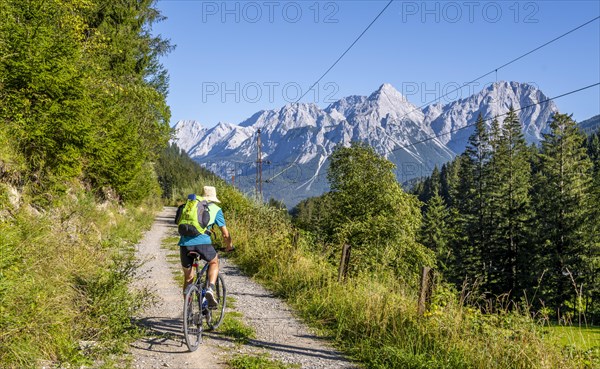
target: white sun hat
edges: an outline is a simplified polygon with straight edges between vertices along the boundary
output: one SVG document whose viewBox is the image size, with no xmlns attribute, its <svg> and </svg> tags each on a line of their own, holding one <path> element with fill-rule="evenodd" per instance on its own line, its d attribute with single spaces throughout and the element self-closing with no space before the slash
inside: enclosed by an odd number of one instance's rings
<svg viewBox="0 0 600 369">
<path fill-rule="evenodd" d="M 203 196 L 206 200 L 217 203 L 220 203 L 219 199 L 217 197 L 216 192 L 216 188 L 212 186 L 204 186 L 203 190 L 204 192 Z"/>
</svg>

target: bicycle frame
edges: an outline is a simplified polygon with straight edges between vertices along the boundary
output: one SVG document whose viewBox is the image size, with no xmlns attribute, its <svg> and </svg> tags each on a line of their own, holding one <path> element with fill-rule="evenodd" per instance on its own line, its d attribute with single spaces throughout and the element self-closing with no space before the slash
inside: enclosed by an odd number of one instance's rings
<svg viewBox="0 0 600 369">
<path fill-rule="evenodd" d="M 201 260 L 199 256 L 196 256 L 191 267 L 196 268 L 196 277 L 193 283 L 197 285 L 202 297 L 201 301 L 200 309 L 204 317 L 208 312 L 208 303 L 205 297 L 207 285 L 201 286 L 202 275 L 206 272 L 206 280 L 208 284 L 208 268 L 209 264 L 206 262 L 201 270 L 199 268 L 199 264 Z"/>
<path fill-rule="evenodd" d="M 213 293 L 216 297 L 218 307 L 213 307 L 209 308 L 209 304 L 206 298 L 208 278 L 208 272 L 209 264 L 207 261 L 202 268 L 199 268 L 201 257 L 195 254 L 192 266 L 196 268 L 196 279 L 186 289 L 184 303 L 184 322 L 183 326 L 186 343 L 191 352 L 196 350 L 201 342 L 204 321 L 206 322 L 208 329 L 211 330 L 218 328 L 222 321 L 225 313 L 226 303 L 226 289 L 224 280 L 220 274 L 217 275 L 217 279 Z M 205 276 L 207 283 L 202 283 Z M 195 313 L 196 307 L 198 311 Z"/>
</svg>

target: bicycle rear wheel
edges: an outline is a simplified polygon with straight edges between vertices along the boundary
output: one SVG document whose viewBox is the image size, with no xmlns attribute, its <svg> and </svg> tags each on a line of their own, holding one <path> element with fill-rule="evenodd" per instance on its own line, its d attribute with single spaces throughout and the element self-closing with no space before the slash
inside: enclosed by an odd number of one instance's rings
<svg viewBox="0 0 600 369">
<path fill-rule="evenodd" d="M 186 290 L 183 313 L 183 330 L 186 343 L 190 351 L 195 351 L 202 342 L 202 317 L 201 306 L 202 296 L 196 284 L 191 284 Z"/>
<path fill-rule="evenodd" d="M 215 291 L 214 291 L 217 302 L 217 308 L 209 310 L 206 316 L 206 321 L 208 328 L 212 330 L 217 329 L 222 322 L 225 314 L 226 302 L 226 287 L 224 281 L 220 273 L 216 280 L 215 287 Z"/>
</svg>

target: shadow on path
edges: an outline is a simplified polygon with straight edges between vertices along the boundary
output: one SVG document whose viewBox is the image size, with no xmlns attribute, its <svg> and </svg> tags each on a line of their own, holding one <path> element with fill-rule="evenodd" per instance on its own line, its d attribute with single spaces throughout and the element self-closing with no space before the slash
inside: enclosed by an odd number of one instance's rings
<svg viewBox="0 0 600 369">
<path fill-rule="evenodd" d="M 166 353 L 187 353 L 188 349 L 185 344 L 182 329 L 182 323 L 180 319 L 169 318 L 165 317 L 149 317 L 135 321 L 137 325 L 145 329 L 146 336 L 140 339 L 131 346 L 141 350 Z"/>
<path fill-rule="evenodd" d="M 176 224 L 174 222 L 174 218 L 173 218 L 169 216 L 162 216 L 160 215 L 155 218 L 155 223 L 159 225 L 166 226 L 170 228 L 176 228 Z"/>
<path fill-rule="evenodd" d="M 271 351 L 275 351 L 298 355 L 301 356 L 317 358 L 329 360 L 334 360 L 348 362 L 333 350 L 327 350 L 288 345 L 265 341 L 263 340 L 251 339 L 244 345 L 267 349 Z M 217 341 L 235 342 L 233 339 L 218 332 L 209 332 L 205 335 Z"/>
</svg>

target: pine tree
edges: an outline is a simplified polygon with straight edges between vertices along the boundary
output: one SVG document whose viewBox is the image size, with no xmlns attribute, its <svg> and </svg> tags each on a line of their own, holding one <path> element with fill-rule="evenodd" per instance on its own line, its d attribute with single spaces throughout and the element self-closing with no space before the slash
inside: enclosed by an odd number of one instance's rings
<svg viewBox="0 0 600 369">
<path fill-rule="evenodd" d="M 575 284 L 580 287 L 592 277 L 584 275 L 590 270 L 584 256 L 590 253 L 590 206 L 591 174 L 592 164 L 583 144 L 584 138 L 569 115 L 556 113 L 550 125 L 551 132 L 545 135 L 539 158 L 539 172 L 536 176 L 535 192 L 537 211 L 537 254 L 542 256 L 541 265 L 534 266 L 539 275 L 545 271 L 545 280 L 542 284 L 542 296 L 546 301 L 547 306 L 554 308 L 559 318 L 563 314 L 577 306 Z"/>
<path fill-rule="evenodd" d="M 419 192 L 419 200 L 424 203 L 428 203 L 430 199 L 440 192 L 441 188 L 441 177 L 439 169 L 435 166 L 432 172 L 433 173 L 422 182 L 422 188 Z"/>
<path fill-rule="evenodd" d="M 600 173 L 596 167 L 592 184 L 592 188 L 589 200 L 590 204 L 590 214 L 586 231 L 588 239 L 588 248 L 583 257 L 583 262 L 586 270 L 584 274 L 585 276 L 585 290 L 583 291 L 585 295 L 585 311 L 587 315 L 596 319 L 596 321 L 600 320 L 600 206 Z"/>
<path fill-rule="evenodd" d="M 460 156 L 460 163 L 459 176 L 461 180 L 458 189 L 456 199 L 456 208 L 459 214 L 459 220 L 458 229 L 460 236 L 453 240 L 453 254 L 455 258 L 457 271 L 461 271 L 467 279 L 473 280 L 486 278 L 483 272 L 482 255 L 488 244 L 486 209 L 486 166 L 489 159 L 489 136 L 481 114 L 477 120 L 474 133 L 470 136 L 465 153 Z"/>
<path fill-rule="evenodd" d="M 449 213 L 441 196 L 437 192 L 430 200 L 427 205 L 423 220 L 420 236 L 420 242 L 434 252 L 436 256 L 438 270 L 444 273 L 446 273 L 450 264 L 451 253 L 448 247 L 449 233 L 449 228 L 448 219 Z"/>
<path fill-rule="evenodd" d="M 586 276 L 588 276 L 585 300 L 585 312 L 587 316 L 593 318 L 597 321 L 600 320 L 600 205 L 600 166 L 600 131 L 588 136 L 587 142 L 587 152 L 593 164 L 593 169 L 592 192 L 590 200 L 591 213 L 589 218 L 590 226 L 588 234 L 589 240 L 589 247 L 588 251 L 584 256 L 584 263 L 587 267 Z"/>
<path fill-rule="evenodd" d="M 587 141 L 587 150 L 588 154 L 594 165 L 594 172 L 598 172 L 600 169 L 600 131 L 588 136 Z"/>
<path fill-rule="evenodd" d="M 490 159 L 487 165 L 487 178 L 488 182 L 486 194 L 487 211 L 489 232 L 489 246 L 485 253 L 484 260 L 487 279 L 485 287 L 489 290 L 493 290 L 498 281 L 498 270 L 500 270 L 499 260 L 501 259 L 501 253 L 498 248 L 497 231 L 500 221 L 501 210 L 503 206 L 500 194 L 500 188 L 502 181 L 501 175 L 498 169 L 498 154 L 501 150 L 503 138 L 502 133 L 502 128 L 498 119 L 494 118 L 491 125 L 489 140 L 490 140 Z"/>
<path fill-rule="evenodd" d="M 491 200 L 490 205 L 494 225 L 490 229 L 490 243 L 484 259 L 490 267 L 489 272 L 488 288 L 494 295 L 511 292 L 515 293 L 522 288 L 526 279 L 528 248 L 528 235 L 531 215 L 529 194 L 531 170 L 529 159 L 529 151 L 522 131 L 522 127 L 512 107 L 507 114 L 499 133 L 497 126 L 493 126 L 494 136 L 493 143 L 494 151 L 490 166 L 492 173 L 490 177 L 491 182 L 489 195 Z"/>
</svg>

